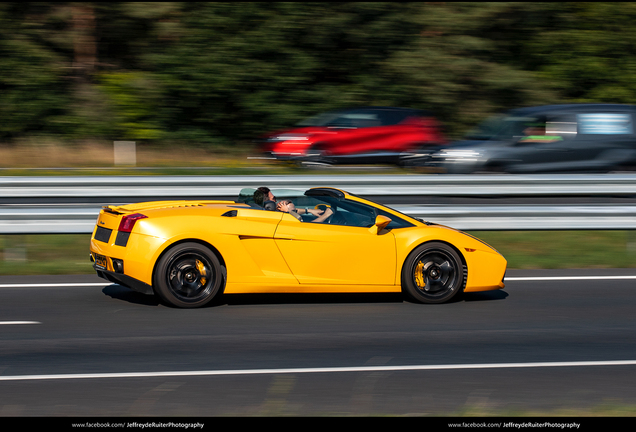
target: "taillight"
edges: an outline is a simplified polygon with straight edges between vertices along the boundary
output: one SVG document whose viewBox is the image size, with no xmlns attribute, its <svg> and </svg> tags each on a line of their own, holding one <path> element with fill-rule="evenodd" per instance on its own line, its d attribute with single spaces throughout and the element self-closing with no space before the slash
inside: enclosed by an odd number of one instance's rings
<svg viewBox="0 0 636 432">
<path fill-rule="evenodd" d="M 119 225 L 118 232 L 125 232 L 130 233 L 132 230 L 137 220 L 147 218 L 145 215 L 138 213 L 124 216 L 121 220 Z"/>
</svg>

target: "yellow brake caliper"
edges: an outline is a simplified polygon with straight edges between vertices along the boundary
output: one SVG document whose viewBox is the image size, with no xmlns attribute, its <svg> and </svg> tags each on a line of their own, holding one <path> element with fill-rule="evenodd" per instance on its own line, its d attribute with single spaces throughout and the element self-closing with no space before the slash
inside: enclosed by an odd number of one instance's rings
<svg viewBox="0 0 636 432">
<path fill-rule="evenodd" d="M 424 263 L 420 261 L 417 265 L 415 269 L 414 273 L 416 284 L 417 284 L 419 289 L 424 289 L 426 284 L 423 274 L 424 267 Z"/>
<path fill-rule="evenodd" d="M 202 285 L 205 285 L 207 280 L 207 273 L 206 269 L 204 265 L 200 260 L 196 260 L 196 266 L 201 276 L 200 275 L 200 280 Z"/>
</svg>

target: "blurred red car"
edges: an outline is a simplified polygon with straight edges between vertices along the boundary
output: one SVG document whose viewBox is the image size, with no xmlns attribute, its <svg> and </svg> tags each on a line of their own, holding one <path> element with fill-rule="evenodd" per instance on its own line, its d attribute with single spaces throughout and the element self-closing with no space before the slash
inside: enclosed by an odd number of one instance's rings
<svg viewBox="0 0 636 432">
<path fill-rule="evenodd" d="M 386 107 L 363 107 L 324 113 L 307 119 L 299 123 L 293 128 L 269 134 L 259 140 L 262 152 L 266 157 L 282 160 L 313 163 L 336 164 L 387 163 L 401 165 L 406 165 L 409 159 L 430 147 L 448 143 L 436 118 L 425 111 L 413 109 Z"/>
</svg>

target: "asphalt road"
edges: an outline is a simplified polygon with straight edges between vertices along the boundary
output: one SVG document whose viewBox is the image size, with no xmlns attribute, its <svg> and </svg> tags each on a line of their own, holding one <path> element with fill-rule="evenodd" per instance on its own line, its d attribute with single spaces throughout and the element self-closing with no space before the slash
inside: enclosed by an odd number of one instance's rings
<svg viewBox="0 0 636 432">
<path fill-rule="evenodd" d="M 467 295 L 460 301 L 442 305 L 411 304 L 398 295 L 371 295 L 243 296 L 225 297 L 216 305 L 197 310 L 177 310 L 159 304 L 155 299 L 89 276 L 27 277 L 0 277 L 0 416 L 241 416 L 444 415 L 525 412 L 553 413 L 559 410 L 590 410 L 600 406 L 636 406 L 636 269 L 634 270 L 508 271 L 506 290 Z"/>
</svg>

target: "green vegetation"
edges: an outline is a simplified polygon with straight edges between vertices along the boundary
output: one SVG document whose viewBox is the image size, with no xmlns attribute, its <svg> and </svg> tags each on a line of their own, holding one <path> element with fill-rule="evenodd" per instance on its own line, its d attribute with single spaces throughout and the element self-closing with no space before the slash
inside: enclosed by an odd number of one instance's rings
<svg viewBox="0 0 636 432">
<path fill-rule="evenodd" d="M 570 268 L 636 268 L 636 232 L 619 230 L 615 231 L 606 231 L 515 231 L 484 231 L 471 233 L 495 248 L 507 259 L 509 268 L 518 269 L 529 269 L 540 268 L 547 269 Z"/>
<path fill-rule="evenodd" d="M 481 232 L 471 232 L 494 247 L 507 258 L 510 269 L 555 268 L 636 268 L 636 233 L 632 231 L 535 231 L 506 232 L 485 231 Z M 71 235 L 0 235 L 0 275 L 57 274 L 92 274 L 93 270 L 89 258 L 89 235 L 75 234 Z"/>
<path fill-rule="evenodd" d="M 584 422 L 584 418 L 607 417 L 632 417 L 636 416 L 636 406 L 622 403 L 618 401 L 609 401 L 599 405 L 582 408 L 560 408 L 551 410 L 545 409 L 530 410 L 526 408 L 512 409 L 499 409 L 479 407 L 468 407 L 458 412 L 448 414 L 449 417 L 497 417 L 501 418 L 524 417 L 533 418 L 531 417 L 570 418 L 577 418 Z M 446 414 L 439 414 L 442 416 Z"/>
<path fill-rule="evenodd" d="M 429 109 L 444 123 L 450 136 L 457 137 L 488 115 L 508 108 L 555 102 L 605 102 L 634 103 L 636 96 L 634 49 L 636 4 L 627 2 L 397 2 L 157 2 L 151 6 L 138 2 L 0 2 L 0 146 L 24 147 L 26 140 L 54 139 L 66 145 L 89 141 L 135 140 L 140 146 L 211 148 L 247 147 L 258 134 L 295 123 L 305 117 L 327 110 L 358 105 L 387 105 Z"/>
<path fill-rule="evenodd" d="M 0 235 L 0 250 L 2 254 L 0 265 L 0 275 L 33 275 L 42 274 L 46 275 L 67 274 L 90 274 L 94 272 L 89 259 L 89 251 L 90 235 L 84 234 L 38 235 L 28 235 Z"/>
</svg>

